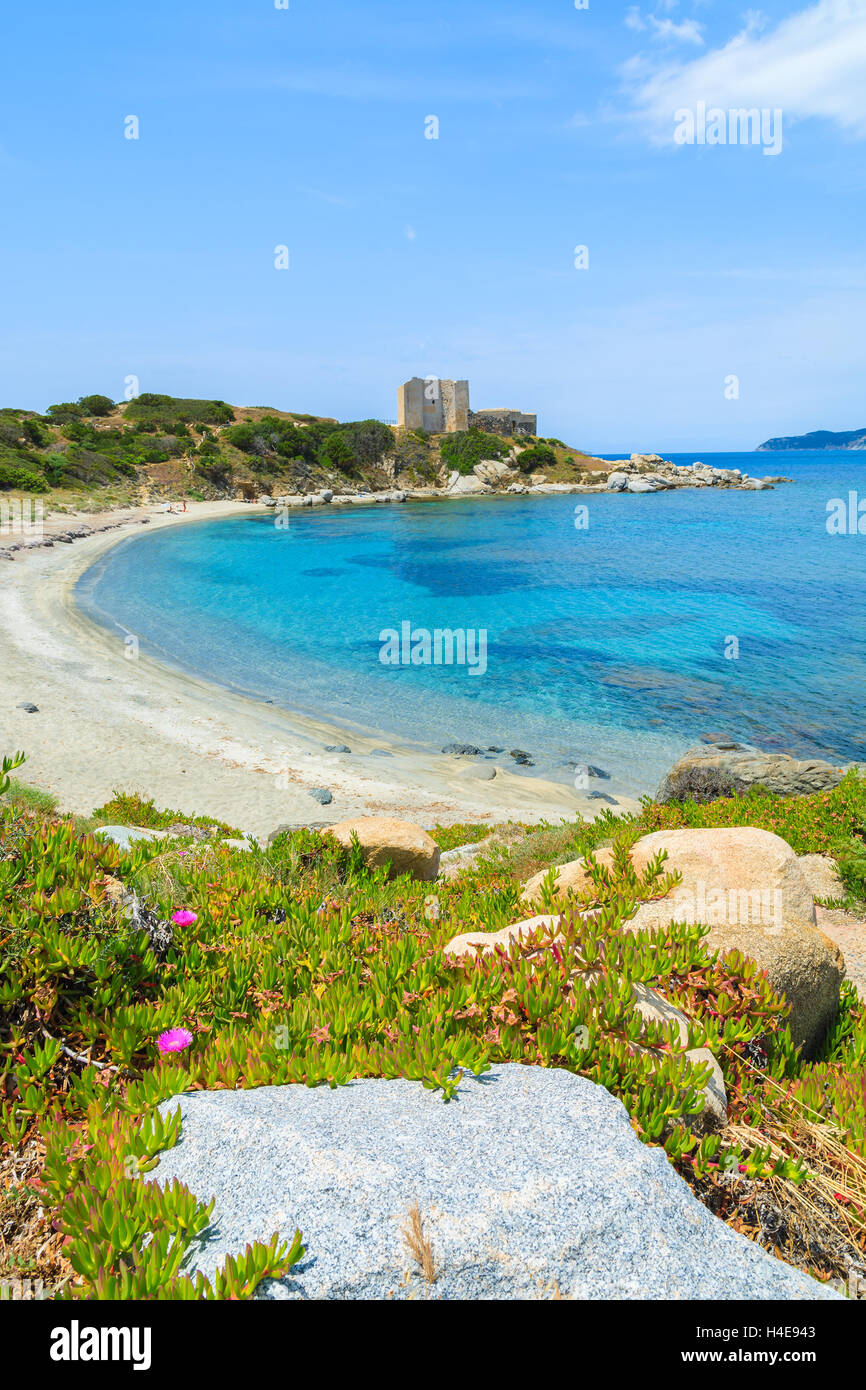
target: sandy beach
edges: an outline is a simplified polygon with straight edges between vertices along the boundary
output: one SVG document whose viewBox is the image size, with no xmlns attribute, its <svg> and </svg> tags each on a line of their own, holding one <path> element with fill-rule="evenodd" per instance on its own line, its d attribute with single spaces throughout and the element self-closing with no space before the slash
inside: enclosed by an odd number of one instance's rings
<svg viewBox="0 0 866 1390">
<path fill-rule="evenodd" d="M 221 818 L 248 834 L 262 838 L 281 825 L 323 824 L 362 814 L 390 814 L 429 825 L 468 819 L 494 823 L 510 819 L 533 822 L 595 816 L 601 804 L 562 785 L 497 769 L 492 781 L 478 781 L 468 760 L 438 754 L 381 736 L 374 730 L 337 727 L 259 703 L 156 663 L 144 654 L 129 660 L 122 631 L 116 637 L 81 614 L 72 595 L 78 578 L 100 555 L 129 535 L 165 527 L 249 513 L 251 507 L 231 502 L 190 503 L 186 514 L 169 515 L 157 506 L 81 518 L 46 517 L 45 537 L 84 523 L 93 533 L 71 544 L 20 550 L 0 567 L 0 638 L 4 656 L 0 673 L 0 748 L 7 753 L 23 749 L 28 759 L 18 778 L 56 795 L 63 810 L 87 815 L 119 789 L 154 799 L 159 807 Z M 334 801 L 322 807 L 308 793 L 317 786 L 330 788 Z M 352 754 L 326 753 L 326 744 L 349 744 Z M 38 706 L 38 714 L 18 707 L 27 701 Z M 621 809 L 636 809 L 635 803 L 620 798 Z M 390 757 L 369 756 L 380 748 Z"/>
</svg>

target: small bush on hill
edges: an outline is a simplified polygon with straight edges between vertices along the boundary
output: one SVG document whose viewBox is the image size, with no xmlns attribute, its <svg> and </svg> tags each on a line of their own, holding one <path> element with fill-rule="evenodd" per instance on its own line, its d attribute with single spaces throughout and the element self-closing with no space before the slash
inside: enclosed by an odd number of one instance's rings
<svg viewBox="0 0 866 1390">
<path fill-rule="evenodd" d="M 555 450 L 548 444 L 538 443 L 523 450 L 518 456 L 517 463 L 520 470 L 527 474 L 536 470 L 555 465 L 557 461 Z"/>
<path fill-rule="evenodd" d="M 464 475 L 471 473 L 475 465 L 485 459 L 500 459 L 509 453 L 510 445 L 505 439 L 474 428 L 467 431 L 456 432 L 442 437 L 440 452 L 442 462 L 450 469 L 455 470 Z"/>
<path fill-rule="evenodd" d="M 48 484 L 42 475 L 16 465 L 10 465 L 0 462 L 0 490 L 9 490 L 14 489 L 26 492 L 42 494 L 48 491 Z"/>
<path fill-rule="evenodd" d="M 46 414 L 52 424 L 62 424 L 81 419 L 85 413 L 79 403 L 67 402 L 48 406 Z"/>
<path fill-rule="evenodd" d="M 148 420 L 166 428 L 176 421 L 211 425 L 230 424 L 234 419 L 234 412 L 231 406 L 220 400 L 204 400 L 172 397 L 155 393 L 143 393 L 131 401 L 125 411 L 126 417 L 133 420 Z"/>
<path fill-rule="evenodd" d="M 78 403 L 85 414 L 89 416 L 102 417 L 110 415 L 115 409 L 113 401 L 107 396 L 95 394 L 80 398 Z"/>
</svg>

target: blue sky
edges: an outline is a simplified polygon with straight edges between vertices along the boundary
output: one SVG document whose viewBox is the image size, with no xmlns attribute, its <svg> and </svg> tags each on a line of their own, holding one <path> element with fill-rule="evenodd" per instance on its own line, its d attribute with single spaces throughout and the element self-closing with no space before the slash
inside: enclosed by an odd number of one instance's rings
<svg viewBox="0 0 866 1390">
<path fill-rule="evenodd" d="M 396 385 L 413 374 L 468 377 L 474 407 L 511 406 L 539 412 L 539 432 L 596 451 L 749 449 L 770 435 L 865 426 L 866 0 L 766 1 L 758 12 L 719 0 L 660 0 L 649 6 L 594 0 L 579 10 L 572 0 L 437 0 L 436 4 L 334 0 L 197 0 L 66 4 L 8 7 L 3 23 L 4 80 L 0 94 L 0 171 L 5 205 L 0 230 L 0 403 L 38 408 L 96 390 L 120 399 L 129 374 L 145 389 L 348 417 L 394 418 Z M 674 113 L 700 103 L 783 110 L 782 153 L 767 156 L 759 146 L 674 143 Z M 589 247 L 589 269 L 573 267 L 577 245 Z M 289 247 L 290 269 L 273 266 L 279 245 Z M 439 117 L 439 139 L 425 139 L 425 119 Z M 139 119 L 139 139 L 124 138 L 129 115 Z M 739 397 L 725 398 L 728 377 L 738 377 Z"/>
</svg>

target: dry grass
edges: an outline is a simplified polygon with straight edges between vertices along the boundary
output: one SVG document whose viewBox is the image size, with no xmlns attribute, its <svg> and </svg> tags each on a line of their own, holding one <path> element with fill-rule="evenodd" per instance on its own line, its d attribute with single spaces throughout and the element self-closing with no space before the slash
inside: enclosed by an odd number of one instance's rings
<svg viewBox="0 0 866 1390">
<path fill-rule="evenodd" d="M 774 1255 L 820 1279 L 843 1281 L 851 1297 L 866 1298 L 866 1283 L 861 1276 L 866 1268 L 866 1158 L 848 1147 L 840 1130 L 787 1092 L 767 1076 L 761 1128 L 735 1121 L 728 1126 L 722 1137 L 747 1151 L 769 1146 L 773 1158 L 801 1158 L 809 1174 L 800 1184 L 777 1176 L 758 1183 L 732 1173 L 721 1174 L 707 1182 L 693 1183 L 705 1204 L 726 1223 Z"/>
<path fill-rule="evenodd" d="M 61 1236 L 55 1230 L 32 1184 L 42 1170 L 43 1156 L 41 1146 L 32 1141 L 16 1153 L 7 1148 L 0 1153 L 0 1297 L 13 1299 L 47 1296 L 62 1287 L 72 1275 L 71 1267 L 63 1256 Z"/>
<path fill-rule="evenodd" d="M 424 1232 L 423 1221 L 417 1202 L 408 1210 L 408 1222 L 401 1229 L 405 1244 L 428 1286 L 432 1286 L 436 1281 L 438 1274 L 431 1245 Z"/>
</svg>

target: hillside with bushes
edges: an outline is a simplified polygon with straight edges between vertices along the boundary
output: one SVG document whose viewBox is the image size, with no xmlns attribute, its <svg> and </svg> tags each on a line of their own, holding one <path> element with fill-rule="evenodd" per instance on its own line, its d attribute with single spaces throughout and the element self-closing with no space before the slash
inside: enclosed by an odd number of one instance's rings
<svg viewBox="0 0 866 1390">
<path fill-rule="evenodd" d="M 99 393 L 49 406 L 45 413 L 9 408 L 0 409 L 0 491 L 50 496 L 53 504 L 86 510 L 165 499 L 203 500 L 313 491 L 323 487 L 375 490 L 392 486 L 421 487 L 437 485 L 449 470 L 468 474 L 481 459 L 500 459 L 518 447 L 517 466 L 526 474 L 541 469 L 551 481 L 576 481 L 596 462 L 556 440 L 505 439 L 473 429 L 459 434 L 438 436 L 400 430 L 375 418 L 349 422 L 263 407 L 235 407 L 221 400 L 193 399 L 146 393 L 118 405 Z"/>
</svg>

